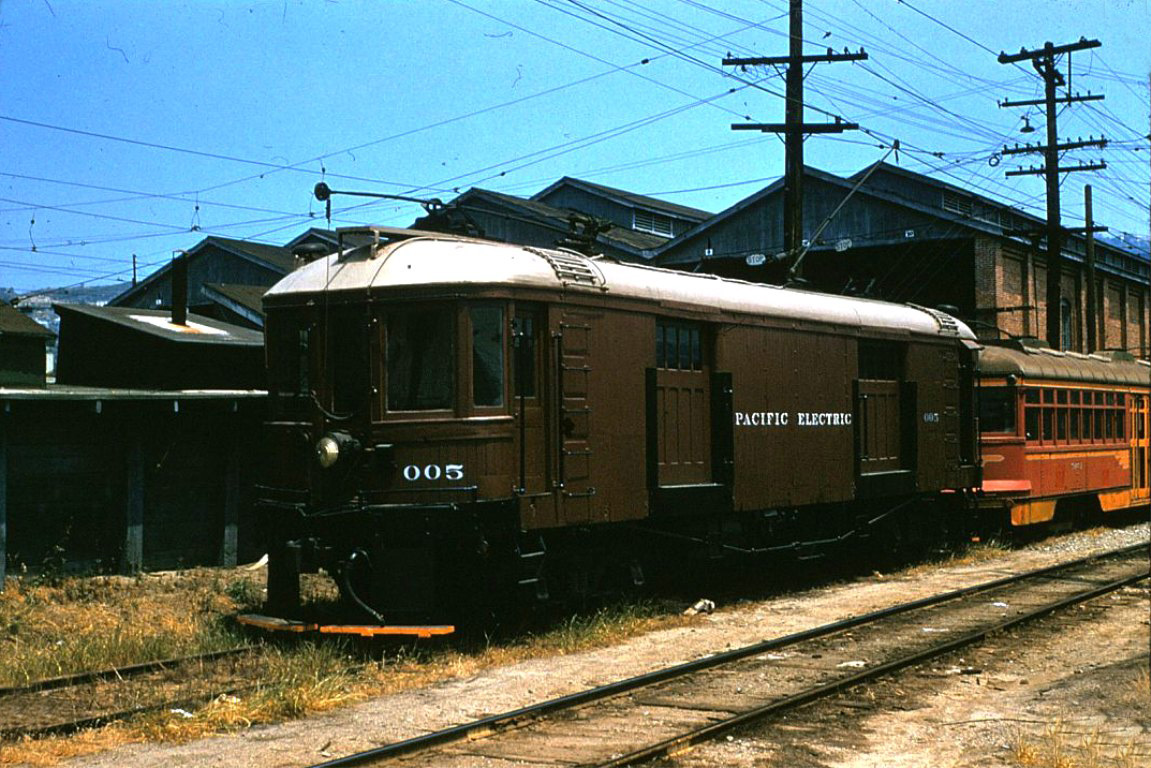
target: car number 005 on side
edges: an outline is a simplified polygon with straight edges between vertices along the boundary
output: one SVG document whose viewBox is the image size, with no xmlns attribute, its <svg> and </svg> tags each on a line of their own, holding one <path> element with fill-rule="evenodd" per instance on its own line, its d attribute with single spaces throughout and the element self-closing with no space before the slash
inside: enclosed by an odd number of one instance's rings
<svg viewBox="0 0 1151 768">
<path fill-rule="evenodd" d="M 409 464 L 403 468 L 402 474 L 405 480 L 412 482 L 421 480 L 432 481 L 444 480 L 455 481 L 462 480 L 464 476 L 464 466 L 460 464 L 449 464 L 445 465 L 431 464 L 422 466 L 413 464 Z"/>
</svg>

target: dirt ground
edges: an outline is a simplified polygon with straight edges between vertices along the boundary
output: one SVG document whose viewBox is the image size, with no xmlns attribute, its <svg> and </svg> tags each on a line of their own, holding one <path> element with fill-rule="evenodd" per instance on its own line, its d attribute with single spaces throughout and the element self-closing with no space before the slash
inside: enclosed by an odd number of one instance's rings
<svg viewBox="0 0 1151 768">
<path fill-rule="evenodd" d="M 995 638 L 983 647 L 814 706 L 804 712 L 730 737 L 717 745 L 701 746 L 667 763 L 678 766 L 824 766 L 828 768 L 1036 766 L 1151 766 L 1151 685 L 1148 681 L 1151 596 L 1142 585 L 1045 626 Z M 86 768 L 204 766 L 306 766 L 331 758 L 729 648 L 804 629 L 918 597 L 993 579 L 1012 572 L 1147 538 L 1147 525 L 1117 530 L 1104 529 L 1060 537 L 1019 550 L 995 552 L 974 562 L 918 567 L 892 575 L 879 574 L 768 600 L 727 605 L 682 627 L 656 632 L 599 650 L 525 662 L 367 702 L 327 715 L 179 745 L 132 745 L 65 763 Z"/>
</svg>

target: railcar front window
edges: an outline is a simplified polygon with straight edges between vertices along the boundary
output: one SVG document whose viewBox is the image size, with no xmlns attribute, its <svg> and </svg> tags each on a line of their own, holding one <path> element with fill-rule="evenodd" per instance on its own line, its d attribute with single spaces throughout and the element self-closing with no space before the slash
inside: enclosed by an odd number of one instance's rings
<svg viewBox="0 0 1151 768">
<path fill-rule="evenodd" d="M 449 309 L 429 309 L 390 313 L 387 319 L 387 403 L 389 411 L 409 411 L 451 409 L 454 399 L 454 355 L 455 313 Z"/>
<path fill-rule="evenodd" d="M 477 306 L 470 309 L 472 333 L 472 377 L 473 403 L 477 406 L 503 406 L 504 382 L 504 313 L 502 308 L 497 306 Z"/>
<path fill-rule="evenodd" d="M 364 403 L 369 381 L 367 339 L 367 322 L 362 312 L 354 310 L 345 315 L 334 317 L 330 324 L 331 335 L 329 342 L 331 353 L 329 367 L 331 378 L 331 407 L 338 413 L 351 413 L 357 411 Z"/>
<path fill-rule="evenodd" d="M 983 431 L 989 433 L 1001 433 L 1014 434 L 1016 430 L 1016 395 L 1014 389 L 1006 387 L 987 387 L 979 389 L 980 419 L 980 426 Z"/>
</svg>

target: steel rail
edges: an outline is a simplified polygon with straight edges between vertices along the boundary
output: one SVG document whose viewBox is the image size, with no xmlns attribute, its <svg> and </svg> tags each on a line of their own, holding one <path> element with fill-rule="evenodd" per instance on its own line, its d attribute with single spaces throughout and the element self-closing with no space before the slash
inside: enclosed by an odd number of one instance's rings
<svg viewBox="0 0 1151 768">
<path fill-rule="evenodd" d="M 233 696 L 260 689 L 260 685 L 249 685 L 240 687 L 194 696 L 93 715 L 75 720 L 59 722 L 48 725 L 6 728 L 0 728 L 0 740 L 12 740 L 24 737 L 37 738 L 75 733 L 81 730 L 100 727 L 138 715 L 169 709 L 192 709 L 211 702 L 223 696 Z"/>
<path fill-rule="evenodd" d="M 887 618 L 948 602 L 1030 579 L 1036 579 L 1108 558 L 1117 558 L 1149 548 L 1150 541 L 1116 550 L 1108 551 L 928 597 L 761 642 L 564 696 L 427 734 L 420 735 L 362 752 L 315 764 L 310 768 L 349 768 L 397 757 L 443 745 L 509 729 L 563 710 L 600 700 L 797 643 L 830 635 Z"/>
<path fill-rule="evenodd" d="M 993 635 L 1081 603 L 1086 602 L 1151 577 L 1150 570 L 1117 580 L 1088 591 L 1071 596 L 987 628 L 977 630 L 957 638 L 879 665 L 872 669 L 858 672 L 739 714 L 732 717 L 691 731 L 608 761 L 595 764 L 595 768 L 617 768 L 634 765 L 682 751 L 698 743 L 716 738 L 734 729 L 801 706 L 867 682 L 983 641 Z"/>
<path fill-rule="evenodd" d="M 39 680 L 19 686 L 10 686 L 0 687 L 0 698 L 23 694 L 69 687 L 105 680 L 119 679 L 162 670 L 198 661 L 211 661 L 252 651 L 255 646 L 244 646 L 223 650 L 140 663 L 94 671 L 82 672 Z"/>
</svg>

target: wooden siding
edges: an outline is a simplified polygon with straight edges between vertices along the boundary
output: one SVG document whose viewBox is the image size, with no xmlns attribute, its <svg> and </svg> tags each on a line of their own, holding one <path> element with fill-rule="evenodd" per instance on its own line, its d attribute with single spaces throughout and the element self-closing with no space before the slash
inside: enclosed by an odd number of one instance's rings
<svg viewBox="0 0 1151 768">
<path fill-rule="evenodd" d="M 5 493 L 0 499 L 0 519 L 7 518 L 7 561 L 38 569 L 125 571 L 236 563 L 260 555 L 251 512 L 251 486 L 259 454 L 254 448 L 263 414 L 263 400 L 211 399 L 197 402 L 165 400 L 69 400 L 47 395 L 43 398 L 7 400 L 0 403 L 0 438 L 5 444 L 6 462 L 0 463 Z"/>
</svg>

